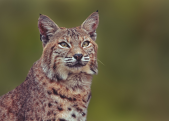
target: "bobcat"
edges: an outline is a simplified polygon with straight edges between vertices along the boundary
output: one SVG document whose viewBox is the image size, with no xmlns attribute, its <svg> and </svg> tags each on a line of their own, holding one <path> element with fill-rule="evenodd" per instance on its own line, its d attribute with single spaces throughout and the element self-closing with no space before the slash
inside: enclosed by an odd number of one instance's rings
<svg viewBox="0 0 169 121">
<path fill-rule="evenodd" d="M 97 50 L 98 46 L 95 42 L 96 38 L 96 29 L 98 26 L 99 21 L 99 17 L 98 10 L 89 16 L 79 27 L 71 28 L 58 27 L 50 18 L 45 15 L 40 14 L 38 21 L 38 26 L 40 33 L 40 38 L 42 42 L 43 47 L 43 51 L 42 55 L 40 59 L 34 63 L 27 76 L 24 82 L 13 90 L 4 95 L 0 97 L 0 121 L 65 121 L 86 121 L 87 109 L 91 96 L 91 90 L 90 90 L 92 79 L 92 75 L 98 73 L 97 66 Z"/>
</svg>

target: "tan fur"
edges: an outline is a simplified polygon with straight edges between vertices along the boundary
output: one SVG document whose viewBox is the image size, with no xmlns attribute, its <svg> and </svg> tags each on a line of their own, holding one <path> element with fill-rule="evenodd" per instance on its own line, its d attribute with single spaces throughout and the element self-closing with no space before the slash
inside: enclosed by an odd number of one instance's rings
<svg viewBox="0 0 169 121">
<path fill-rule="evenodd" d="M 90 90 L 92 79 L 92 75 L 98 73 L 97 66 L 97 44 L 95 43 L 96 37 L 96 29 L 98 25 L 99 19 L 98 12 L 94 12 L 84 21 L 80 27 L 72 28 L 66 29 L 68 28 L 59 27 L 48 17 L 44 15 L 40 15 L 38 22 L 38 25 L 43 45 L 43 53 L 40 59 L 36 61 L 30 70 L 26 79 L 23 83 L 13 90 L 4 95 L 0 97 L 0 121 L 61 121 L 86 121 L 87 109 L 91 96 L 91 90 Z M 61 42 L 67 42 L 68 47 L 61 46 Z M 87 41 L 89 44 L 84 48 L 83 43 Z"/>
</svg>

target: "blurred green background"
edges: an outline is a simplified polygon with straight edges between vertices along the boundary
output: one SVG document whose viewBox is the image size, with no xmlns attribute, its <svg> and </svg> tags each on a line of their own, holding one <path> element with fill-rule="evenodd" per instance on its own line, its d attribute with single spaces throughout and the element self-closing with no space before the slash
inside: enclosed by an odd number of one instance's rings
<svg viewBox="0 0 169 121">
<path fill-rule="evenodd" d="M 56 22 L 61 27 L 65 27 L 69 28 L 81 25 L 82 22 L 94 11 L 99 10 L 100 20 L 99 26 L 97 30 L 98 37 L 96 42 L 98 43 L 99 47 L 98 53 L 99 65 L 99 74 L 94 77 L 92 85 L 92 98 L 89 106 L 87 119 L 90 121 L 169 121 L 169 0 L 99 0 L 33 0 L 21 1 L 17 0 L 13 1 L 7 0 L 0 0 L 0 95 L 2 95 L 13 89 L 24 81 L 29 70 L 34 62 L 39 59 L 42 53 L 42 45 L 39 36 L 39 31 L 37 27 L 37 21 L 40 13 L 48 16 Z"/>
</svg>

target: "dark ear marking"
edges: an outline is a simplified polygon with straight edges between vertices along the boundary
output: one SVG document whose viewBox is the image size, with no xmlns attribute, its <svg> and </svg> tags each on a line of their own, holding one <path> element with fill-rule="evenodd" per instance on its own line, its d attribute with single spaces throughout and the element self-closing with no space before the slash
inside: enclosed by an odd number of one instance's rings
<svg viewBox="0 0 169 121">
<path fill-rule="evenodd" d="M 40 39 L 43 43 L 44 47 L 47 43 L 57 30 L 59 30 L 59 27 L 54 23 L 56 22 L 54 22 L 48 17 L 44 15 L 40 14 L 38 21 L 38 26 L 40 34 Z"/>
<path fill-rule="evenodd" d="M 96 35 L 97 37 L 96 30 L 97 29 L 99 22 L 99 18 L 98 9 L 97 11 L 93 13 L 82 23 L 81 28 L 87 31 L 87 32 L 94 41 L 96 40 Z"/>
<path fill-rule="evenodd" d="M 95 11 L 98 12 L 98 11 L 99 10 Z"/>
</svg>

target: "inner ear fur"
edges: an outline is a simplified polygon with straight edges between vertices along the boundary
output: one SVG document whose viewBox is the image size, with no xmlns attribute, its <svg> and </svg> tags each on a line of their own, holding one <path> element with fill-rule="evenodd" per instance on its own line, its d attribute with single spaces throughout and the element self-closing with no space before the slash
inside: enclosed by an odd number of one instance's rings
<svg viewBox="0 0 169 121">
<path fill-rule="evenodd" d="M 81 28 L 85 29 L 92 39 L 95 41 L 97 36 L 96 31 L 97 28 L 99 23 L 99 15 L 97 11 L 93 13 L 82 23 Z"/>
<path fill-rule="evenodd" d="M 50 39 L 50 36 L 51 38 L 58 29 L 59 31 L 59 28 L 57 24 L 54 24 L 56 23 L 52 21 L 48 16 L 40 14 L 38 21 L 38 26 L 40 34 L 40 38 L 43 43 L 43 46 L 45 46 Z"/>
</svg>

